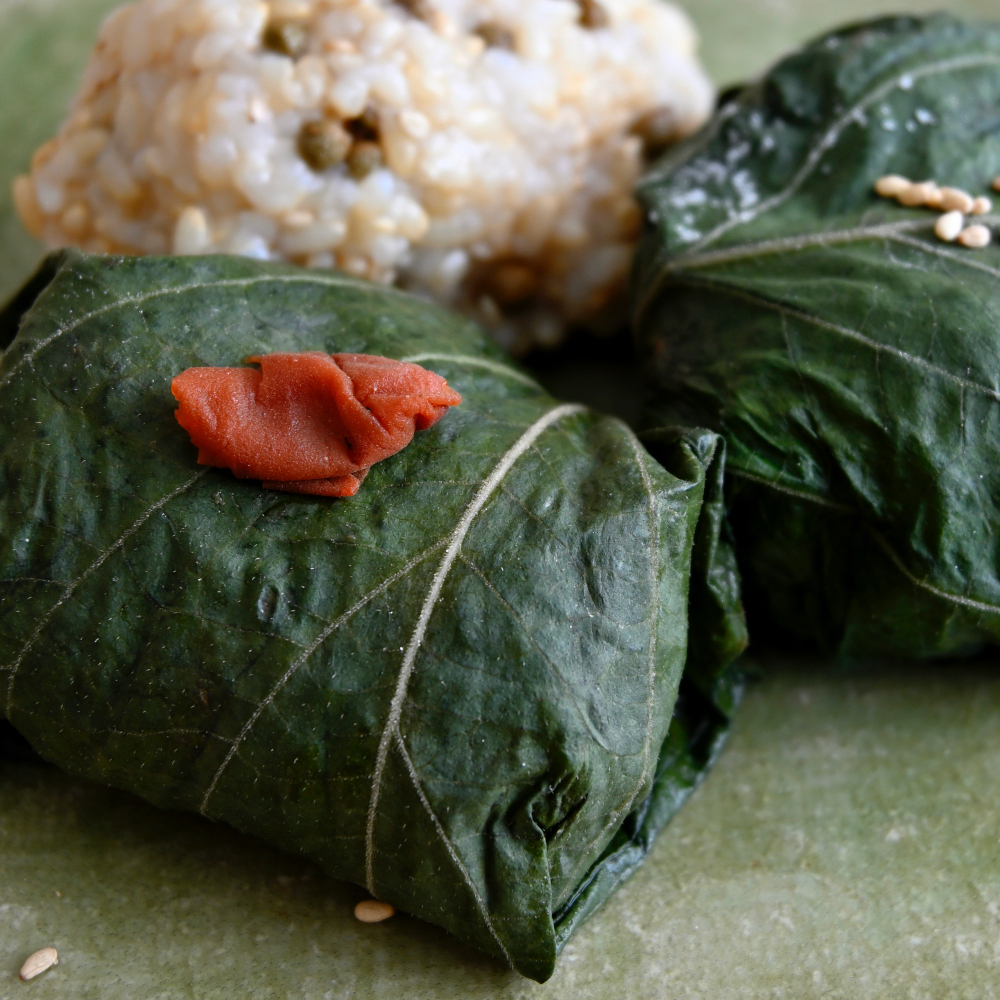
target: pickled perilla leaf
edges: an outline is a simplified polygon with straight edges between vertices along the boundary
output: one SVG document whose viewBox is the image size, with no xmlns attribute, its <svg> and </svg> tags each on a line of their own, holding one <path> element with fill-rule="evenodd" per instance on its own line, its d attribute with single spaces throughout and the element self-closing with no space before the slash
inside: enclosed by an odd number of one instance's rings
<svg viewBox="0 0 1000 1000">
<path fill-rule="evenodd" d="M 753 640 L 818 648 L 850 657 L 957 655 L 1000 640 L 1000 248 L 972 251 L 934 238 L 937 213 L 878 198 L 872 189 L 879 176 L 892 173 L 984 194 L 1000 171 L 1000 26 L 938 17 L 884 19 L 834 32 L 789 57 L 721 109 L 705 131 L 653 168 L 639 189 L 647 219 L 636 272 L 635 323 L 640 349 L 654 380 L 657 416 L 714 428 L 727 438 L 730 512 Z M 976 219 L 995 228 L 1000 216 Z"/>
<path fill-rule="evenodd" d="M 720 535 L 723 444 L 711 433 L 662 428 L 648 438 L 657 462 L 621 422 L 554 400 L 492 348 L 476 326 L 408 296 L 333 274 L 230 258 L 124 259 L 72 254 L 55 255 L 0 323 L 15 336 L 0 364 L 0 643 L 0 708 L 37 751 L 70 772 L 135 792 L 161 806 L 196 810 L 315 859 L 329 870 L 544 981 L 569 933 L 641 862 L 655 835 L 683 801 L 720 746 L 737 683 L 727 666 L 745 642 L 734 560 Z M 374 354 L 417 361 L 445 376 L 464 402 L 402 451 L 374 467 L 355 498 L 337 500 L 280 494 L 196 463 L 196 451 L 173 417 L 170 378 L 189 366 L 232 365 L 251 354 L 306 350 Z"/>
</svg>

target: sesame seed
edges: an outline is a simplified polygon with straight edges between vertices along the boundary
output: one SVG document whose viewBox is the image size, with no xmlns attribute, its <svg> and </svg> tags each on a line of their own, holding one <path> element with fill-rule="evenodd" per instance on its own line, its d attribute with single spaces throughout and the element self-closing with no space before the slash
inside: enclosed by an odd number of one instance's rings
<svg viewBox="0 0 1000 1000">
<path fill-rule="evenodd" d="M 1000 191 L 1000 175 L 992 181 L 992 188 L 997 191 Z"/>
<path fill-rule="evenodd" d="M 27 981 L 41 974 L 51 967 L 58 964 L 58 954 L 56 949 L 52 947 L 46 947 L 35 952 L 25 961 L 20 970 L 19 976 L 22 981 Z"/>
<path fill-rule="evenodd" d="M 61 219 L 62 226 L 68 231 L 74 234 L 82 234 L 86 232 L 90 224 L 90 215 L 87 207 L 84 203 L 77 202 L 65 211 Z"/>
<path fill-rule="evenodd" d="M 514 51 L 516 47 L 516 37 L 510 29 L 495 21 L 486 21 L 479 24 L 474 30 L 476 35 L 480 37 L 488 47 L 498 48 L 510 51 Z"/>
<path fill-rule="evenodd" d="M 957 239 L 958 243 L 965 247 L 978 249 L 987 246 L 991 241 L 991 234 L 988 228 L 982 225 L 972 225 L 963 230 L 959 235 Z"/>
<path fill-rule="evenodd" d="M 912 207 L 931 205 L 939 199 L 939 190 L 933 180 L 911 184 L 908 188 L 901 192 L 897 196 L 898 201 L 905 206 Z"/>
<path fill-rule="evenodd" d="M 939 218 L 935 226 L 934 231 L 937 237 L 945 242 L 953 242 L 960 234 L 963 230 L 964 226 L 964 218 L 961 212 L 957 211 L 950 211 Z"/>
<path fill-rule="evenodd" d="M 326 39 L 323 43 L 323 50 L 330 52 L 335 52 L 341 54 L 353 54 L 357 53 L 357 47 L 352 40 L 337 38 L 335 39 Z"/>
<path fill-rule="evenodd" d="M 294 230 L 300 230 L 311 224 L 315 221 L 315 216 L 312 212 L 304 210 L 293 210 L 282 218 L 282 223 L 287 227 Z"/>
<path fill-rule="evenodd" d="M 964 214 L 968 214 L 972 211 L 974 200 L 971 195 L 961 189 L 950 187 L 943 187 L 940 192 L 940 207 L 947 211 L 958 211 Z"/>
<path fill-rule="evenodd" d="M 372 899 L 359 902 L 354 909 L 354 915 L 359 921 L 367 923 L 377 923 L 391 918 L 395 912 L 394 907 L 390 904 Z"/>
<path fill-rule="evenodd" d="M 412 138 L 420 140 L 427 137 L 431 130 L 431 122 L 425 115 L 418 111 L 408 109 L 400 112 L 399 117 L 399 122 L 403 130 Z"/>
<path fill-rule="evenodd" d="M 455 21 L 443 11 L 438 10 L 433 13 L 429 23 L 436 34 L 445 39 L 453 39 L 457 37 L 459 33 L 459 28 Z"/>
<path fill-rule="evenodd" d="M 879 196 L 888 198 L 893 197 L 897 197 L 903 192 L 907 190 L 911 187 L 912 182 L 908 179 L 899 175 L 886 175 L 878 179 L 875 185 L 875 191 Z"/>
<path fill-rule="evenodd" d="M 211 243 L 211 236 L 208 220 L 203 210 L 197 207 L 191 206 L 184 209 L 180 214 L 176 223 L 173 238 L 173 251 L 175 255 L 195 255 L 203 253 L 208 249 Z"/>
<path fill-rule="evenodd" d="M 976 215 L 981 215 L 989 213 L 992 209 L 992 202 L 990 198 L 983 196 L 979 196 L 974 199 L 971 214 Z"/>
</svg>

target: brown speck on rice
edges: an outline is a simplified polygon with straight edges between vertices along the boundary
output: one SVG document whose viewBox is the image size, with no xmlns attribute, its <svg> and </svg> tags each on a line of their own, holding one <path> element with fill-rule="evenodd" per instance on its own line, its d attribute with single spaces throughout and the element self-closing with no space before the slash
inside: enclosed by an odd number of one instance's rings
<svg viewBox="0 0 1000 1000">
<path fill-rule="evenodd" d="M 655 158 L 683 135 L 683 124 L 679 122 L 673 108 L 669 106 L 659 106 L 644 113 L 636 120 L 631 129 L 632 134 L 636 135 L 642 140 L 644 152 L 647 158 Z"/>
<path fill-rule="evenodd" d="M 369 103 L 358 117 L 351 119 L 345 123 L 347 129 L 356 139 L 368 141 L 377 141 L 379 137 L 379 121 L 378 110 L 373 104 Z"/>
<path fill-rule="evenodd" d="M 482 293 L 489 296 L 495 304 L 504 310 L 514 309 L 526 305 L 537 294 L 539 286 L 538 268 L 532 262 L 513 260 L 501 260 L 490 262 L 482 268 L 480 283 Z"/>
<path fill-rule="evenodd" d="M 516 50 L 516 38 L 513 32 L 507 27 L 494 21 L 486 21 L 476 26 L 473 33 L 479 36 L 487 46 L 512 51 Z"/>
<path fill-rule="evenodd" d="M 277 0 L 138 0 L 107 18 L 76 101 L 56 138 L 36 152 L 30 175 L 16 180 L 13 199 L 26 226 L 53 247 L 71 244 L 99 253 L 229 253 L 342 269 L 382 283 L 395 282 L 492 321 L 502 342 L 514 349 L 554 340 L 567 321 L 582 321 L 621 292 L 629 269 L 638 216 L 632 192 L 656 120 L 632 133 L 635 123 L 654 111 L 677 137 L 695 130 L 711 110 L 712 89 L 694 57 L 695 37 L 685 14 L 661 0 Z M 501 266 L 495 282 L 480 280 L 494 262 Z"/>
<path fill-rule="evenodd" d="M 577 0 L 580 8 L 580 23 L 585 27 L 592 30 L 608 28 L 610 21 L 607 11 L 598 0 Z"/>
<path fill-rule="evenodd" d="M 436 12 L 436 7 L 428 0 L 397 0 L 400 6 L 407 10 L 414 16 L 433 23 Z"/>
<path fill-rule="evenodd" d="M 305 53 L 308 43 L 308 33 L 304 24 L 295 20 L 276 19 L 268 23 L 263 31 L 262 42 L 265 48 L 296 59 Z"/>
</svg>

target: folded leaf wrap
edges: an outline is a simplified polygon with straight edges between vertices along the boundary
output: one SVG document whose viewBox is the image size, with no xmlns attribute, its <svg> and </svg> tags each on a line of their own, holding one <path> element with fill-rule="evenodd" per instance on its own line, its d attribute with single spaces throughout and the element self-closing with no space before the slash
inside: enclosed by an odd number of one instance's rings
<svg viewBox="0 0 1000 1000">
<path fill-rule="evenodd" d="M 711 427 L 727 438 L 730 512 L 754 641 L 815 648 L 851 659 L 956 655 L 1000 640 L 1000 387 L 999 376 L 1000 249 L 973 251 L 941 242 L 932 231 L 940 213 L 877 197 L 872 188 L 882 175 L 897 174 L 985 194 L 1000 169 L 1000 26 L 940 17 L 883 19 L 830 34 L 789 57 L 723 107 L 705 130 L 654 167 L 639 189 L 646 220 L 635 280 L 636 338 L 656 386 L 655 419 Z M 979 220 L 996 227 L 996 215 Z"/>
<path fill-rule="evenodd" d="M 325 868 L 544 981 L 569 933 L 635 868 L 717 751 L 738 682 L 728 665 L 745 641 L 733 567 L 718 536 L 723 445 L 712 432 L 665 430 L 654 436 L 655 460 L 621 422 L 552 399 L 465 321 L 397 292 L 341 276 L 237 259 L 95 258 L 69 253 L 48 262 L 48 278 L 0 363 L 0 408 L 5 430 L 0 459 L 0 632 L 7 659 L 0 673 L 0 707 L 42 755 L 74 773 L 135 792 L 162 806 L 197 810 L 315 859 Z M 217 469 L 197 469 L 188 437 L 173 417 L 170 378 L 186 368 L 229 364 L 235 356 L 305 350 L 386 356 L 431 367 L 460 392 L 464 402 L 397 454 L 377 464 L 349 504 L 269 492 Z M 689 606 L 717 636 L 691 645 L 692 680 L 681 681 L 688 655 Z"/>
</svg>

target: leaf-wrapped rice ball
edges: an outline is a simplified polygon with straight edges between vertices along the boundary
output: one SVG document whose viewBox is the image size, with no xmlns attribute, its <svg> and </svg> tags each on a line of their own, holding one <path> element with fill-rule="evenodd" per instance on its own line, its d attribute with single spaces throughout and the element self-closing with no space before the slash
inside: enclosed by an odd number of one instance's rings
<svg viewBox="0 0 1000 1000">
<path fill-rule="evenodd" d="M 0 709 L 42 755 L 73 773 L 132 791 L 161 806 L 199 811 L 313 858 L 330 871 L 544 981 L 567 937 L 636 867 L 713 757 L 733 706 L 736 680 L 728 666 L 745 641 L 733 560 L 720 536 L 723 447 L 716 434 L 663 429 L 648 438 L 655 460 L 624 424 L 576 405 L 560 404 L 501 356 L 476 326 L 424 302 L 344 276 L 234 258 L 105 258 L 56 256 L 0 323 L 14 338 L 0 364 L 0 412 L 5 430 L 0 459 L 0 634 L 7 661 L 0 668 Z M 306 351 L 383 356 L 418 363 L 446 377 L 463 401 L 396 454 L 372 466 L 358 495 L 340 500 L 278 493 L 196 463 L 197 451 L 175 419 L 170 379 L 185 368 L 232 364 L 249 355 Z"/>
<path fill-rule="evenodd" d="M 1000 250 L 951 245 L 935 227 L 950 201 L 986 210 L 989 184 L 1000 171 L 1000 135 L 994 126 L 1000 94 L 1000 27 L 940 17 L 885 19 L 835 32 L 794 54 L 723 107 L 704 132 L 655 167 L 639 188 L 647 219 L 636 275 L 636 334 L 655 387 L 657 415 L 716 429 L 728 440 L 729 504 L 753 638 L 855 658 L 952 656 L 1000 642 L 1000 338 L 994 313 L 1000 311 Z M 902 193 L 897 175 L 966 190 L 980 199 L 926 185 Z M 995 228 L 996 215 L 973 220 Z"/>
</svg>

